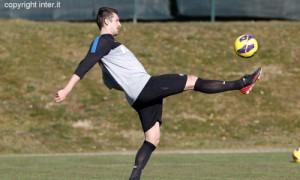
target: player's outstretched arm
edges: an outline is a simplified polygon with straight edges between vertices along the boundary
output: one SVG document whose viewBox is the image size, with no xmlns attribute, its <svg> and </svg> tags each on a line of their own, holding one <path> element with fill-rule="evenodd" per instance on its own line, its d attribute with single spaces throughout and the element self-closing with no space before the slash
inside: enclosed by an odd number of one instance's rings
<svg viewBox="0 0 300 180">
<path fill-rule="evenodd" d="M 73 88 L 80 79 L 80 77 L 78 75 L 74 74 L 73 75 L 67 84 L 63 89 L 57 91 L 55 98 L 55 102 L 61 102 L 65 100 L 68 95 L 72 90 Z"/>
</svg>

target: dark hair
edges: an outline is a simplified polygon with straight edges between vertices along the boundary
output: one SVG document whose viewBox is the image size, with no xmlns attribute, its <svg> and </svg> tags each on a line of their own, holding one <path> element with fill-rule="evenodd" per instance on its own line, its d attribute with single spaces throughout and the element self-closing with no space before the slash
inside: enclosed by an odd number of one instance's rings
<svg viewBox="0 0 300 180">
<path fill-rule="evenodd" d="M 103 24 L 105 20 L 105 19 L 109 18 L 114 14 L 112 13 L 118 14 L 118 11 L 116 9 L 108 7 L 103 7 L 99 8 L 96 20 L 98 26 L 101 31 L 102 26 L 103 28 Z"/>
</svg>

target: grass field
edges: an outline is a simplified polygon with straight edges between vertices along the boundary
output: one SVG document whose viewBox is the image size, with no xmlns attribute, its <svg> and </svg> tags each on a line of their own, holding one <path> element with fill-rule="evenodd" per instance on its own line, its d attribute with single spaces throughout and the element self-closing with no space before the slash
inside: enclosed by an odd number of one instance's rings
<svg viewBox="0 0 300 180">
<path fill-rule="evenodd" d="M 158 153 L 154 154 L 149 164 L 144 171 L 143 180 L 237 180 L 296 180 L 300 179 L 300 164 L 292 163 L 290 153 L 284 152 L 266 152 L 262 153 L 248 152 L 232 153 L 234 152 L 218 153 Z M 1 179 L 18 180 L 88 180 L 96 179 L 99 180 L 126 180 L 131 170 L 134 154 L 103 153 L 105 154 L 86 154 L 32 155 L 4 155 L 0 156 L 0 169 Z"/>
<path fill-rule="evenodd" d="M 249 96 L 243 96 L 238 92 L 228 92 L 216 95 L 188 92 L 165 99 L 160 149 L 176 149 L 269 148 L 296 148 L 300 141 L 300 77 L 300 23 L 282 21 L 248 22 L 159 22 L 134 24 L 127 22 L 123 24 L 121 32 L 117 39 L 135 53 L 150 74 L 154 75 L 169 73 L 187 73 L 194 74 L 203 78 L 233 80 L 251 72 L 260 65 L 263 69 L 263 76 Z M 44 153 L 85 152 L 136 150 L 143 141 L 143 135 L 137 115 L 127 103 L 123 94 L 114 90 L 110 91 L 103 85 L 97 64 L 77 86 L 64 103 L 56 105 L 53 100 L 55 92 L 64 86 L 87 51 L 91 42 L 99 32 L 95 23 L 45 22 L 18 20 L 0 20 L 0 135 L 0 153 Z M 254 34 L 260 45 L 258 53 L 252 59 L 241 59 L 234 53 L 233 44 L 236 37 L 245 32 Z"/>
</svg>

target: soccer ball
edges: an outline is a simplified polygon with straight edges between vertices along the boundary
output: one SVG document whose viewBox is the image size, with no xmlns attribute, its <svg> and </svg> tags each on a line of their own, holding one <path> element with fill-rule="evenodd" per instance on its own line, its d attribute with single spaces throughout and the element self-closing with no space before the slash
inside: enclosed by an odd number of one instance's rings
<svg viewBox="0 0 300 180">
<path fill-rule="evenodd" d="M 292 154 L 292 155 L 294 162 L 299 163 L 300 163 L 300 147 L 296 149 L 295 149 Z"/>
<path fill-rule="evenodd" d="M 236 54 L 238 55 L 245 58 L 249 58 L 251 57 L 257 52 L 258 48 L 258 43 L 256 39 L 255 39 L 253 35 L 249 34 L 244 34 L 240 36 L 235 40 L 234 46 Z"/>
</svg>

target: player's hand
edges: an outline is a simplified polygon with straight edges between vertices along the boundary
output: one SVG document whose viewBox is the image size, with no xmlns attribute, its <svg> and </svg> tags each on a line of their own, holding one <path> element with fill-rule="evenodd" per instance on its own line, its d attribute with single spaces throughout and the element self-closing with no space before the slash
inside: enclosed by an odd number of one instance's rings
<svg viewBox="0 0 300 180">
<path fill-rule="evenodd" d="M 55 96 L 55 102 L 59 103 L 60 102 L 64 101 L 66 98 L 68 94 L 68 92 L 66 90 L 62 89 L 58 91 L 57 92 Z"/>
</svg>

